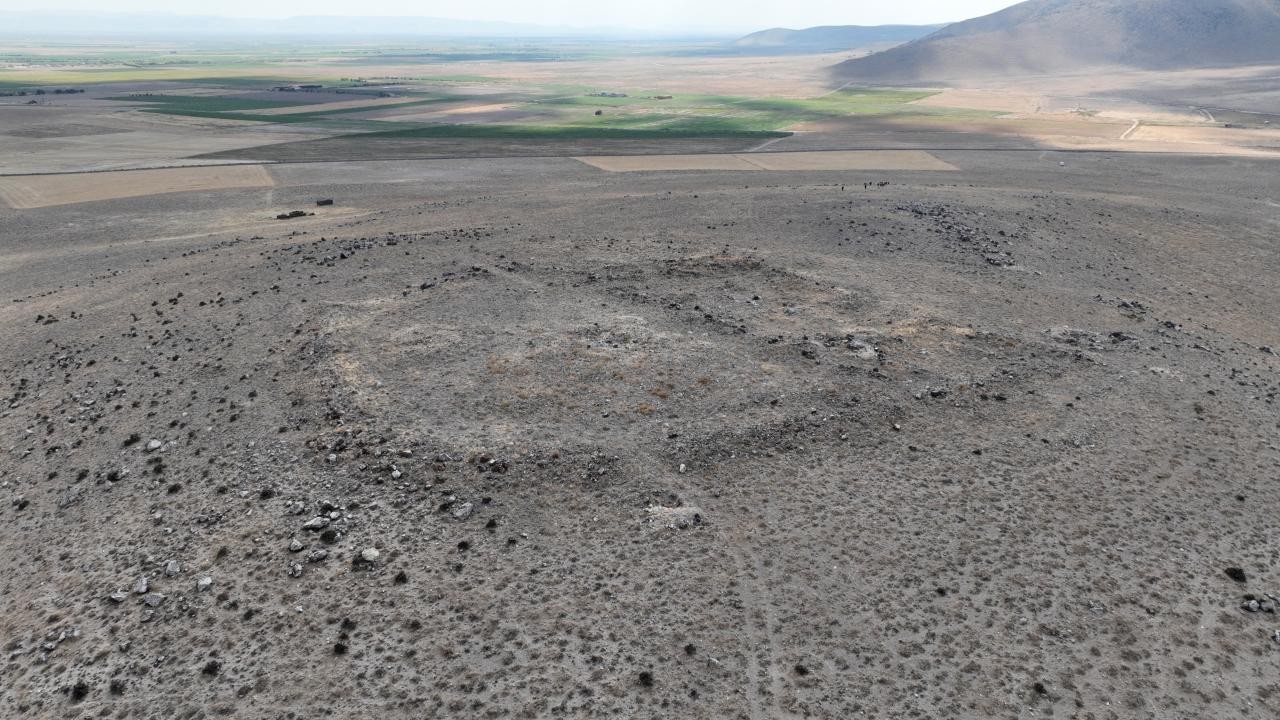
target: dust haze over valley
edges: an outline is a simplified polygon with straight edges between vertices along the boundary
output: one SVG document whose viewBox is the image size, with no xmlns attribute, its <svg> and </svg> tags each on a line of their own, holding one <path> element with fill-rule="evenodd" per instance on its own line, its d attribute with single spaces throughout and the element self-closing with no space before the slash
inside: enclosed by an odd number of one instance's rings
<svg viewBox="0 0 1280 720">
<path fill-rule="evenodd" d="M 0 12 L 0 718 L 1271 718 L 1280 716 L 1280 3 L 1267 0 L 1035 0 L 989 13 L 905 2 L 896 15 L 798 1 L 791 10 L 816 26 L 771 27 L 779 15 L 691 6 L 682 26 L 626 26 L 602 11 L 577 18 L 461 9 L 407 19 L 394 3 L 375 1 L 348 18 L 281 2 L 274 19 L 93 12 Z M 709 18 L 763 19 L 751 32 L 708 28 Z"/>
</svg>

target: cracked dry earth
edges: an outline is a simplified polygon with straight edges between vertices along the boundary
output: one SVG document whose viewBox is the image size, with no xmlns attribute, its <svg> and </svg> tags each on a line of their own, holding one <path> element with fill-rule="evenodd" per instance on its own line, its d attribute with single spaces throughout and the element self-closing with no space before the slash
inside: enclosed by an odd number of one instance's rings
<svg viewBox="0 0 1280 720">
<path fill-rule="evenodd" d="M 1280 261 L 1275 163 L 1115 155 L 1076 156 L 1067 170 L 1029 154 L 938 153 L 963 173 L 603 173 L 572 161 L 520 160 L 420 164 L 388 179 L 361 165 L 272 170 L 282 187 L 171 195 L 0 213 L 1 380 L 0 716 L 19 718 L 852 718 L 1271 718 L 1280 714 L 1277 530 Z M 298 207 L 318 214 L 286 222 L 270 218 Z"/>
</svg>

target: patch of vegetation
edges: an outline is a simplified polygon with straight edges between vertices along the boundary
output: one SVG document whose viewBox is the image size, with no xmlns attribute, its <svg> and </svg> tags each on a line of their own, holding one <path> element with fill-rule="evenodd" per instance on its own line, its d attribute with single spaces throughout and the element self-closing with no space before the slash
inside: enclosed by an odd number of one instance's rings
<svg viewBox="0 0 1280 720">
<path fill-rule="evenodd" d="M 874 88 L 844 90 L 821 97 L 804 99 L 692 95 L 669 96 L 652 91 L 630 93 L 624 98 L 581 93 L 537 100 L 537 105 L 558 110 L 560 124 L 655 129 L 665 127 L 718 128 L 723 131 L 778 130 L 798 123 L 836 118 L 893 114 L 954 115 L 956 110 L 916 106 L 908 104 L 932 95 L 935 91 Z M 579 109 L 600 111 L 602 115 L 580 116 Z"/>
<path fill-rule="evenodd" d="M 109 100 L 145 103 L 150 111 L 177 114 L 188 112 L 216 113 L 220 112 L 256 110 L 300 106 L 308 103 L 295 100 L 269 100 L 238 98 L 223 96 L 192 96 L 136 94 L 132 95 L 104 98 Z"/>
<path fill-rule="evenodd" d="M 791 133 L 762 130 L 748 130 L 712 123 L 691 125 L 657 128 L 628 128 L 534 125 L 442 124 L 395 130 L 359 134 L 345 137 L 375 140 L 382 139 L 478 139 L 501 140 L 602 140 L 607 139 L 632 140 L 708 138 L 767 139 L 786 137 Z"/>
<path fill-rule="evenodd" d="M 431 105 L 456 99 L 448 96 L 441 96 L 383 106 L 339 108 L 324 109 L 322 104 L 293 101 L 263 101 L 216 97 L 142 96 L 109 98 L 109 99 L 148 102 L 158 97 L 173 98 L 173 102 L 161 101 L 154 107 L 147 107 L 143 112 L 203 118 L 227 119 L 254 122 L 284 124 L 313 123 L 337 116 L 368 112 L 386 107 L 393 107 L 397 109 Z M 251 111 L 281 107 L 303 107 L 314 104 L 317 109 L 313 111 L 302 111 L 284 114 L 256 114 Z M 352 100 L 368 99 L 367 96 L 353 95 Z M 199 102 L 183 102 L 194 99 Z"/>
<path fill-rule="evenodd" d="M 453 74 L 447 75 L 401 76 L 378 76 L 367 79 L 374 82 L 427 82 L 480 84 L 485 83 L 496 83 L 505 82 L 502 78 L 480 75 Z"/>
</svg>

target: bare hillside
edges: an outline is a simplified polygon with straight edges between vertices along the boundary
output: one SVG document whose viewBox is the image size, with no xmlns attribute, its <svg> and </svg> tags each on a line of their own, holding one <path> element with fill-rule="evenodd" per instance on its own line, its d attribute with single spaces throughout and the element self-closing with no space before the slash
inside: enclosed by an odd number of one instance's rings
<svg viewBox="0 0 1280 720">
<path fill-rule="evenodd" d="M 803 29 L 775 28 L 753 33 L 737 40 L 732 45 L 734 49 L 749 52 L 790 53 L 832 52 L 907 42 L 920 38 L 944 27 L 943 25 L 885 25 L 881 26 L 822 26 Z"/>
<path fill-rule="evenodd" d="M 1067 72 L 1103 67 L 1166 69 L 1226 66 L 1280 62 L 1280 3 L 1275 0 L 1030 0 L 994 14 L 950 25 L 926 37 L 874 55 L 844 62 L 834 69 L 839 79 L 874 82 L 954 81 L 969 78 Z"/>
</svg>

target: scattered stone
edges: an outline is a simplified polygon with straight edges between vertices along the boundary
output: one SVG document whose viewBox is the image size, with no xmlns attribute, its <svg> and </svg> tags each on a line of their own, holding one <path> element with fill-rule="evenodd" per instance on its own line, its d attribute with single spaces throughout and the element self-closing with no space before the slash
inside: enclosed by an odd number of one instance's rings
<svg viewBox="0 0 1280 720">
<path fill-rule="evenodd" d="M 701 525 L 704 521 L 703 513 L 700 508 L 694 506 L 668 507 L 654 505 L 647 508 L 649 524 L 656 530 L 663 529 L 685 529 Z"/>
<path fill-rule="evenodd" d="M 197 592 L 204 592 L 210 589 L 213 582 L 212 576 L 203 576 L 197 580 Z"/>
<path fill-rule="evenodd" d="M 300 577 L 303 573 L 303 566 L 299 563 L 291 563 L 288 568 L 288 576 L 292 578 Z"/>
<path fill-rule="evenodd" d="M 867 339 L 859 336 L 849 335 L 845 340 L 846 348 L 852 352 L 855 357 L 861 360 L 873 360 L 877 359 L 879 355 L 878 350 L 874 343 Z"/>
<path fill-rule="evenodd" d="M 303 530 L 316 531 L 321 530 L 328 527 L 332 522 L 330 518 L 322 516 L 317 516 L 303 524 Z"/>
<path fill-rule="evenodd" d="M 290 541 L 289 550 L 291 552 L 299 552 L 305 549 L 305 545 L 300 541 L 295 538 Z"/>
<path fill-rule="evenodd" d="M 182 570 L 180 562 L 175 559 L 168 561 L 165 570 L 165 575 L 172 577 L 178 575 Z"/>
<path fill-rule="evenodd" d="M 82 500 L 85 489 L 83 486 L 69 488 L 62 493 L 58 501 L 58 505 L 59 509 L 66 509 L 74 505 Z"/>
<path fill-rule="evenodd" d="M 307 562 L 312 563 L 316 563 L 324 561 L 328 557 L 329 553 L 327 549 L 317 549 L 309 554 L 307 557 Z"/>
<path fill-rule="evenodd" d="M 1086 346 L 1096 348 L 1100 347 L 1098 334 L 1090 331 L 1064 326 L 1059 326 L 1048 329 L 1046 333 L 1053 341 L 1075 346 Z"/>
<path fill-rule="evenodd" d="M 381 558 L 381 552 L 375 548 L 370 547 L 361 551 L 357 556 L 353 557 L 352 564 L 355 569 L 360 570 L 364 570 L 371 569 L 377 565 Z"/>
<path fill-rule="evenodd" d="M 1280 606 L 1280 600 L 1273 595 L 1268 595 L 1258 596 L 1251 593 L 1243 595 L 1243 601 L 1240 606 L 1242 610 L 1252 613 L 1258 613 L 1275 614 Z"/>
<path fill-rule="evenodd" d="M 452 515 L 456 521 L 465 521 L 472 515 L 474 507 L 472 503 L 468 502 L 464 502 L 452 510 Z"/>
<path fill-rule="evenodd" d="M 166 598 L 164 594 L 151 592 L 153 593 L 148 593 L 143 596 L 143 603 L 149 607 L 157 607 L 163 603 Z"/>
<path fill-rule="evenodd" d="M 139 578 L 134 587 L 134 592 L 139 595 L 146 594 L 149 590 L 149 581 L 147 577 L 144 576 Z"/>
<path fill-rule="evenodd" d="M 127 597 L 127 593 L 121 590 L 116 590 L 108 596 L 111 601 L 115 603 L 120 603 L 124 601 Z"/>
<path fill-rule="evenodd" d="M 146 448 L 148 452 L 152 452 L 160 449 L 163 445 L 162 441 L 156 439 L 152 439 L 147 443 Z"/>
</svg>

